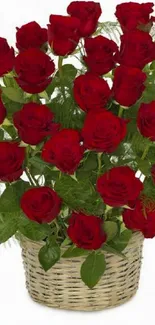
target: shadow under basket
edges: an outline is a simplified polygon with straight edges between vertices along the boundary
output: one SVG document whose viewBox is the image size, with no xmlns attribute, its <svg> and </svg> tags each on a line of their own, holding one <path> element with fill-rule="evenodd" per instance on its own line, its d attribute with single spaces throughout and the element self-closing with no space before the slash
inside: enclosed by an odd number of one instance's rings
<svg viewBox="0 0 155 325">
<path fill-rule="evenodd" d="M 47 272 L 44 271 L 39 262 L 38 257 L 38 253 L 43 244 L 31 241 L 24 237 L 21 242 L 23 260 L 26 276 L 26 285 L 29 293 L 33 300 L 50 307 L 72 310 L 89 311 L 101 310 L 120 305 L 124 303 L 134 296 L 138 288 L 142 257 L 143 237 L 141 233 L 137 232 L 133 234 L 127 247 L 124 251 L 128 259 L 125 259 L 105 252 L 107 266 L 104 274 L 95 288 L 89 289 L 82 281 L 80 277 L 80 271 L 81 265 L 84 260 L 84 257 L 67 259 L 63 258 Z"/>
</svg>

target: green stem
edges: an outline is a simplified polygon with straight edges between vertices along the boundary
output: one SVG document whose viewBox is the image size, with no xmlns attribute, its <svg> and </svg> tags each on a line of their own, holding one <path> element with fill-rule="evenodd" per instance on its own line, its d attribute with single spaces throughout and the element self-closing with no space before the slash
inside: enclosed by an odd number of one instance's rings
<svg viewBox="0 0 155 325">
<path fill-rule="evenodd" d="M 102 153 L 98 153 L 98 175 L 100 175 L 102 166 L 102 160 L 101 162 Z"/>
<path fill-rule="evenodd" d="M 118 117 L 122 117 L 123 111 L 124 110 L 122 106 L 120 106 L 119 110 Z"/>
<path fill-rule="evenodd" d="M 147 155 L 150 148 L 150 145 L 152 144 L 148 143 L 144 150 L 144 151 L 142 155 L 141 160 L 144 160 Z"/>
<path fill-rule="evenodd" d="M 58 67 L 60 78 L 61 80 L 62 78 L 62 71 L 63 57 L 61 56 L 59 56 L 58 63 Z"/>
<path fill-rule="evenodd" d="M 34 186 L 34 184 L 32 180 L 29 172 L 27 168 L 26 167 L 25 172 L 29 181 L 32 186 Z"/>
</svg>

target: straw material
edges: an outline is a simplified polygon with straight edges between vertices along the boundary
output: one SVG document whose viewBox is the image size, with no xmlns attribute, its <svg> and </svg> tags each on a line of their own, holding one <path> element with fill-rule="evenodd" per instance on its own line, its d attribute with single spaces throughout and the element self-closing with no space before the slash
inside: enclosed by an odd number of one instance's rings
<svg viewBox="0 0 155 325">
<path fill-rule="evenodd" d="M 38 252 L 43 243 L 32 242 L 24 237 L 21 242 L 22 253 L 26 275 L 26 284 L 29 294 L 35 301 L 46 305 L 50 307 L 72 310 L 90 311 L 99 310 L 120 305 L 134 296 L 138 288 L 139 282 L 141 263 L 142 258 L 143 236 L 139 233 L 134 233 L 127 247 L 124 252 L 127 256 L 127 260 L 122 258 L 105 252 L 105 254 L 107 265 L 106 271 L 96 287 L 90 290 L 82 281 L 80 277 L 80 268 L 84 258 L 84 257 L 68 259 L 60 258 L 62 259 L 46 273 L 42 268 L 38 260 Z"/>
</svg>

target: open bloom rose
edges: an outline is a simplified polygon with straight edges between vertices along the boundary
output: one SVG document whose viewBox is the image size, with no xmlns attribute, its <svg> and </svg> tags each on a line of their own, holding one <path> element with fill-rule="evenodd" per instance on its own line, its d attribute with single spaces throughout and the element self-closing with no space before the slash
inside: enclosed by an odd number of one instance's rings
<svg viewBox="0 0 155 325">
<path fill-rule="evenodd" d="M 117 53 L 118 49 L 118 48 L 115 42 L 105 37 L 101 36 L 98 36 L 94 38 L 86 38 L 85 41 L 85 47 L 86 53 L 87 55 L 83 58 L 85 62 L 88 67 L 90 72 L 97 73 L 95 74 L 101 75 L 105 74 L 112 70 L 115 66 L 115 54 Z"/>
<path fill-rule="evenodd" d="M 126 3 L 122 3 L 118 5 L 117 5 L 115 14 L 121 26 L 123 31 L 126 32 L 132 30 L 141 29 L 149 32 L 153 22 L 155 18 L 149 15 L 153 12 L 153 8 L 154 4 L 149 2 L 150 3 L 144 3 L 128 2 Z"/>
<path fill-rule="evenodd" d="M 11 49 L 8 44 L 6 39 L 0 37 L 0 77 L 1 77 L 5 74 L 6 74 L 12 70 L 14 65 L 14 50 L 11 46 Z"/>
<path fill-rule="evenodd" d="M 54 120 L 54 115 L 46 105 L 42 105 L 35 103 L 31 102 L 33 103 L 29 103 L 25 104 L 21 110 L 15 113 L 13 118 L 15 127 L 18 129 L 18 132 L 21 139 L 26 143 L 33 145 L 35 145 L 41 142 L 45 137 L 49 135 L 53 135 L 59 128 L 58 124 L 54 123 L 53 118 Z"/>
<path fill-rule="evenodd" d="M 152 103 L 147 104 L 143 103 L 140 107 L 138 112 L 137 121 L 137 125 L 140 132 L 143 136 L 148 138 L 152 141 L 155 141 L 155 101 L 150 102 Z"/>
<path fill-rule="evenodd" d="M 84 143 L 84 145 L 87 149 L 94 150 L 98 152 L 103 152 L 110 153 L 115 151 L 122 140 L 125 138 L 127 130 L 126 125 L 127 124 L 125 120 L 121 118 L 118 117 L 111 112 L 104 109 L 105 110 L 91 111 L 89 112 L 86 117 L 82 131 L 82 135 Z"/>
<path fill-rule="evenodd" d="M 100 194 L 106 204 L 110 206 L 115 207 L 123 206 L 133 204 L 139 196 L 141 191 L 143 190 L 143 185 L 141 181 L 137 178 L 135 177 L 135 173 L 130 167 L 126 166 L 121 166 L 119 167 L 114 167 L 98 178 L 97 185 L 97 190 Z"/>
<path fill-rule="evenodd" d="M 72 129 L 63 129 L 58 132 L 49 140 L 45 143 L 42 153 L 42 158 L 47 162 L 53 164 L 59 169 L 63 172 L 70 174 L 73 174 L 77 168 L 83 156 L 84 151 L 83 147 L 80 142 L 81 141 L 79 133 L 76 130 Z"/>
<path fill-rule="evenodd" d="M 26 24 L 19 28 L 17 28 L 16 39 L 16 45 L 17 47 L 20 51 L 25 50 L 29 48 L 41 48 L 47 41 L 47 29 L 45 28 L 41 28 L 39 24 L 37 22 L 33 21 Z"/>
<path fill-rule="evenodd" d="M 45 90 L 50 83 L 52 79 L 51 76 L 53 73 L 55 69 L 55 67 L 54 63 L 50 57 L 40 50 L 36 48 L 31 48 L 22 52 L 16 57 L 15 62 L 15 70 L 18 76 L 16 80 L 20 87 L 25 91 L 32 94 L 39 93 Z"/>
<path fill-rule="evenodd" d="M 99 17 L 100 17 L 102 12 L 100 4 L 93 1 L 75 1 L 71 2 L 67 9 L 68 14 L 79 19 L 80 21 L 80 25 L 79 32 L 81 37 L 87 37 L 93 34 L 96 30 L 98 22 Z"/>
<path fill-rule="evenodd" d="M 2 124 L 5 118 L 7 113 L 6 110 L 6 109 L 3 103 L 1 97 L 1 93 L 0 95 L 0 124 Z"/>
<path fill-rule="evenodd" d="M 26 216 L 30 219 L 39 223 L 49 223 L 58 216 L 59 212 L 60 212 L 62 200 L 59 197 L 56 192 L 49 187 L 45 186 L 43 187 L 34 188 L 30 189 L 24 193 L 21 199 L 21 207 Z"/>
<path fill-rule="evenodd" d="M 80 36 L 79 35 L 79 29 L 80 23 L 79 19 L 72 17 L 57 15 L 51 15 L 50 18 L 50 23 L 48 26 L 48 40 L 51 47 L 56 55 L 63 56 L 71 54 L 76 48 L 78 44 Z"/>
<path fill-rule="evenodd" d="M 73 242 L 74 243 L 75 243 L 77 247 L 82 248 L 88 250 L 95 250 L 99 249 L 106 240 L 106 235 L 103 230 L 103 221 L 98 217 L 91 215 L 86 215 L 82 213 L 79 213 L 73 212 L 71 217 L 69 220 L 69 226 L 67 231 L 68 235 Z"/>
<path fill-rule="evenodd" d="M 15 142 L 0 142 L 0 180 L 6 182 L 12 182 L 18 179 L 19 179 L 23 172 L 23 165 L 25 157 L 25 150 L 23 147 L 19 147 L 19 144 Z"/>
<path fill-rule="evenodd" d="M 126 33 L 125 34 L 121 36 L 121 45 L 120 50 L 116 56 L 116 61 L 123 65 L 130 67 L 134 67 L 136 68 L 143 69 L 145 65 L 154 60 L 155 58 L 155 44 L 152 39 L 152 38 L 148 33 L 138 30 L 137 31 L 133 31 Z"/>
<path fill-rule="evenodd" d="M 92 109 L 95 110 L 98 108 L 103 108 L 107 103 L 110 98 L 111 94 L 111 92 L 108 84 L 105 80 L 94 74 L 90 73 L 86 73 L 85 75 L 81 75 L 74 80 L 74 89 L 73 87 L 74 96 L 75 100 L 81 109 L 87 112 L 88 111 Z"/>
<path fill-rule="evenodd" d="M 134 209 L 125 209 L 123 213 L 123 220 L 127 228 L 128 228 L 135 231 L 141 231 L 143 234 L 145 238 L 151 238 L 155 237 L 155 210 L 149 206 L 150 207 L 144 206 L 144 205 L 141 199 L 137 200 L 137 201 Z"/>
<path fill-rule="evenodd" d="M 120 105 L 128 107 L 136 103 L 138 99 L 142 96 L 143 91 L 145 90 L 145 86 L 144 83 L 146 79 L 146 74 L 139 69 L 137 68 L 129 68 L 124 66 L 120 66 L 115 69 L 114 75 L 113 88 L 113 90 L 112 88 L 114 98 Z"/>
</svg>

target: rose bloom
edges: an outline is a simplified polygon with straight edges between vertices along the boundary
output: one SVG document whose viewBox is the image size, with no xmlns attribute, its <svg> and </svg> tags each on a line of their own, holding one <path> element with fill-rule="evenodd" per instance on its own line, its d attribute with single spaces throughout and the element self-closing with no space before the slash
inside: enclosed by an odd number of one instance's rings
<svg viewBox="0 0 155 325">
<path fill-rule="evenodd" d="M 82 213 L 73 212 L 70 219 L 69 220 L 69 226 L 67 232 L 70 239 L 75 243 L 77 247 L 82 248 L 88 250 L 95 250 L 99 249 L 106 240 L 106 235 L 103 229 L 103 221 L 98 217 L 91 215 L 86 215 Z"/>
<path fill-rule="evenodd" d="M 2 101 L 1 96 L 1 92 L 0 94 L 0 124 L 2 124 L 7 114 L 6 109 Z"/>
<path fill-rule="evenodd" d="M 61 207 L 62 201 L 54 190 L 53 190 L 49 187 L 45 186 L 43 187 L 37 187 L 30 189 L 24 193 L 21 199 L 21 208 L 25 214 L 28 218 L 41 224 L 44 223 L 49 223 L 55 219 L 58 215 L 60 211 Z"/>
<path fill-rule="evenodd" d="M 115 55 L 118 51 L 118 48 L 115 42 L 105 37 L 101 36 L 98 36 L 94 38 L 86 38 L 85 40 L 85 44 L 86 56 L 83 57 L 84 61 L 88 67 L 89 71 L 96 74 L 101 75 L 105 74 L 112 70 L 115 66 Z"/>
<path fill-rule="evenodd" d="M 55 69 L 55 67 L 54 63 L 50 57 L 40 50 L 36 48 L 31 48 L 22 52 L 16 57 L 15 62 L 15 71 L 19 77 L 15 78 L 19 86 L 25 91 L 32 94 L 39 93 L 45 90 L 49 84 L 50 84 L 52 79 L 51 76 L 53 73 Z"/>
<path fill-rule="evenodd" d="M 63 56 L 71 54 L 76 48 L 78 44 L 80 38 L 79 33 L 79 29 L 80 23 L 79 19 L 72 17 L 56 15 L 51 15 L 50 18 L 50 23 L 48 26 L 48 40 L 51 47 L 55 55 Z"/>
<path fill-rule="evenodd" d="M 45 143 L 42 153 L 42 159 L 45 161 L 54 165 L 63 172 L 66 173 L 70 174 L 74 174 L 74 173 L 78 167 L 82 158 L 83 158 L 84 149 L 80 142 L 81 142 L 80 135 L 77 130 L 71 129 L 63 129 L 58 132 L 49 140 Z"/>
<path fill-rule="evenodd" d="M 134 2 L 130 2 L 128 3 L 122 3 L 118 5 L 117 5 L 115 14 L 121 26 L 124 33 L 131 30 L 141 29 L 149 32 L 155 19 L 155 17 L 149 15 L 153 12 L 153 8 L 154 4 L 149 2 L 150 3 L 142 3 L 142 4 Z"/>
<path fill-rule="evenodd" d="M 19 147 L 19 144 L 15 142 L 11 142 L 7 141 L 9 142 L 0 142 L 0 154 L 1 152 L 0 159 L 0 180 L 4 182 L 12 182 L 19 179 L 23 172 L 23 165 L 25 157 L 25 150 L 23 147 Z"/>
<path fill-rule="evenodd" d="M 139 109 L 137 119 L 137 125 L 140 132 L 143 136 L 148 138 L 152 141 L 155 141 L 155 101 L 152 101 L 152 102 L 148 104 L 142 103 Z"/>
<path fill-rule="evenodd" d="M 143 190 L 143 185 L 141 181 L 137 178 L 135 177 L 135 173 L 130 167 L 126 166 L 121 166 L 119 167 L 114 167 L 98 178 L 97 183 L 97 190 L 100 194 L 105 203 L 106 204 L 113 207 L 119 207 L 133 204 L 139 196 L 141 191 Z"/>
<path fill-rule="evenodd" d="M 120 66 L 116 68 L 114 73 L 113 88 L 112 90 L 113 92 L 114 99 L 121 105 L 128 107 L 135 104 L 140 97 L 141 97 L 144 90 L 145 90 L 145 86 L 144 83 L 147 77 L 146 74 L 139 69 L 135 68 L 129 68 L 124 66 Z"/>
<path fill-rule="evenodd" d="M 126 121 L 121 118 L 118 117 L 111 112 L 104 109 L 103 110 L 93 111 L 91 111 L 87 114 L 82 131 L 82 135 L 84 143 L 84 145 L 87 149 L 94 150 L 98 152 L 103 152 L 110 153 L 115 151 L 123 139 L 125 138 L 127 130 L 126 125 Z"/>
<path fill-rule="evenodd" d="M 141 69 L 143 69 L 145 65 L 154 60 L 155 60 L 155 44 L 152 39 L 152 38 L 148 33 L 138 30 L 137 31 L 133 31 L 126 33 L 125 34 L 121 36 L 121 43 L 120 50 L 116 56 L 116 61 L 121 64 L 129 67 L 133 67 Z"/>
<path fill-rule="evenodd" d="M 148 207 L 143 204 L 142 200 L 138 199 L 134 208 L 135 209 L 125 209 L 123 213 L 123 220 L 127 228 L 128 228 L 135 231 L 141 231 L 143 234 L 145 238 L 151 238 L 155 237 L 155 211 L 153 207 L 151 208 L 149 204 L 149 207 Z"/>
<path fill-rule="evenodd" d="M 9 72 L 13 69 L 15 56 L 14 55 L 14 50 L 11 46 L 11 49 L 8 44 L 6 39 L 0 37 L 0 77 L 1 77 Z"/>
<path fill-rule="evenodd" d="M 79 32 L 81 37 L 87 37 L 91 35 L 96 31 L 99 17 L 100 17 L 102 12 L 100 4 L 92 1 L 74 1 L 72 2 L 71 2 L 67 9 L 68 14 L 72 16 L 73 17 L 78 18 L 80 21 L 80 25 Z"/>
<path fill-rule="evenodd" d="M 37 22 L 33 21 L 26 24 L 19 28 L 17 28 L 16 39 L 16 44 L 17 48 L 21 51 L 25 50 L 29 48 L 40 48 L 44 46 L 44 45 L 47 41 L 47 29 L 45 28 L 41 28 L 39 24 Z"/>
<path fill-rule="evenodd" d="M 87 111 L 91 110 L 95 110 L 98 108 L 103 108 L 107 103 L 110 98 L 111 94 L 111 92 L 108 83 L 103 79 L 94 74 L 90 73 L 86 73 L 85 75 L 81 75 L 74 80 L 74 85 L 73 89 L 74 95 L 75 100 L 81 109 L 87 112 Z"/>
<path fill-rule="evenodd" d="M 35 103 L 31 102 L 33 103 L 28 103 L 24 105 L 22 109 L 14 114 L 13 118 L 14 124 L 18 131 L 20 137 L 24 142 L 32 145 L 36 145 L 40 143 L 46 136 L 55 134 L 55 132 L 59 129 L 59 125 L 55 123 L 54 124 L 53 118 L 54 120 L 54 115 L 46 105 L 42 105 Z"/>
</svg>

